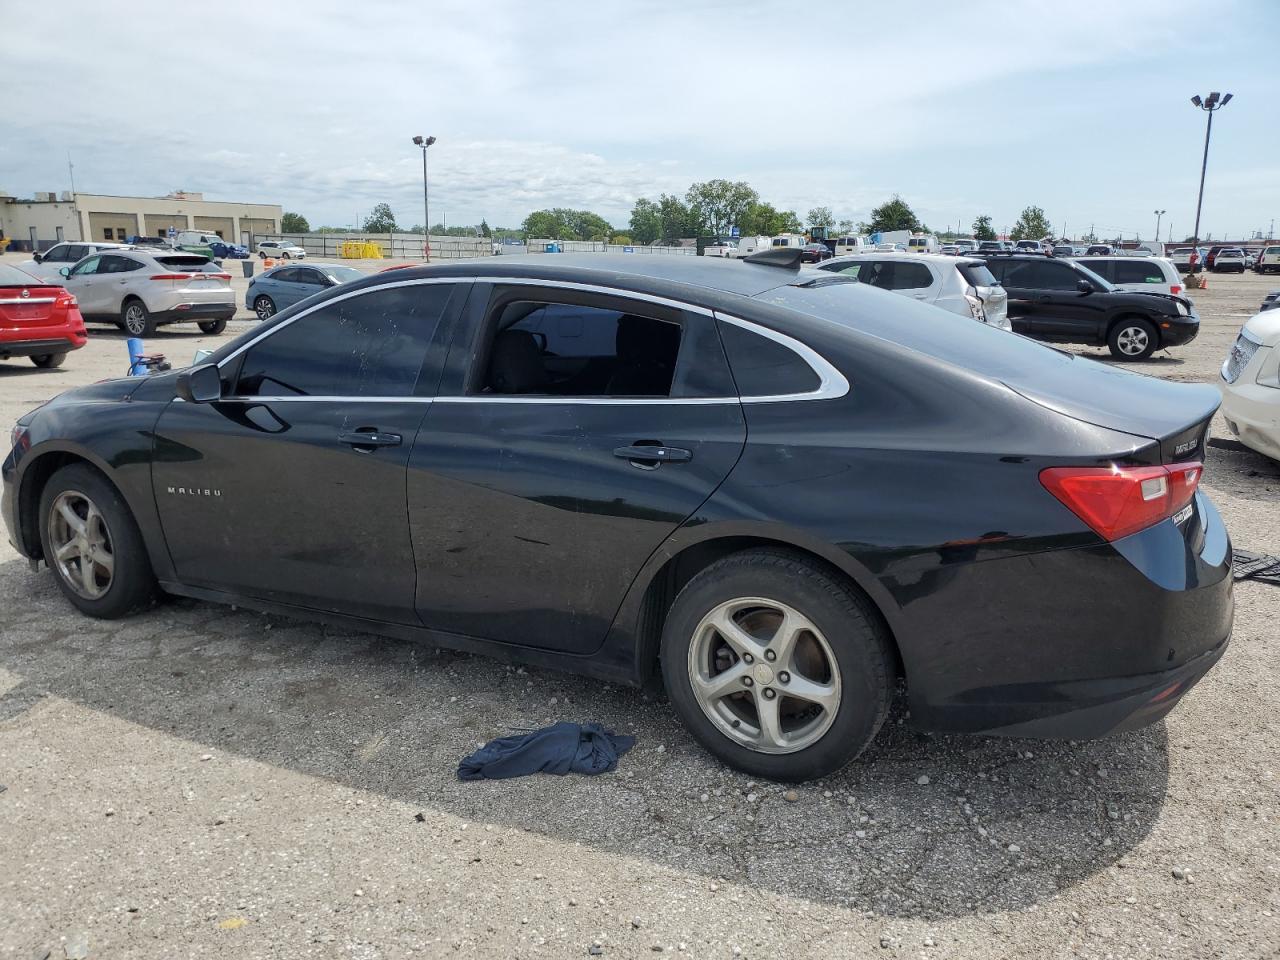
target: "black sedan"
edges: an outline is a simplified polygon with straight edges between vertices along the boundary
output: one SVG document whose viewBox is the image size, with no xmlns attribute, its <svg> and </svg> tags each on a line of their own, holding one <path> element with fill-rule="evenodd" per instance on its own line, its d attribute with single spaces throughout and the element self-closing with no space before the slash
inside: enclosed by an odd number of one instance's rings
<svg viewBox="0 0 1280 960">
<path fill-rule="evenodd" d="M 1121 291 L 1102 277 L 1073 261 L 1037 254 L 1015 255 L 985 255 L 988 268 L 1008 293 L 1007 311 L 1014 331 L 1039 340 L 1107 346 L 1114 357 L 1126 361 L 1146 360 L 1158 349 L 1190 343 L 1199 333 L 1199 317 L 1189 299 L 1170 294 Z"/>
<path fill-rule="evenodd" d="M 710 752 L 753 775 L 794 780 L 829 774 L 863 751 L 885 719 L 896 684 L 905 683 L 913 723 L 929 729 L 1088 738 L 1149 723 L 1165 715 L 1223 653 L 1232 626 L 1231 547 L 1218 513 L 1197 487 L 1215 389 L 1134 376 L 849 280 L 799 269 L 797 250 L 768 250 L 739 263 L 707 258 L 584 256 L 509 258 L 398 270 L 332 289 L 278 314 L 187 370 L 72 389 L 20 419 L 3 466 L 3 517 L 18 552 L 49 567 L 69 602 L 91 617 L 122 617 L 169 593 L 297 616 L 639 684 L 660 675 L 679 717 Z"/>
</svg>

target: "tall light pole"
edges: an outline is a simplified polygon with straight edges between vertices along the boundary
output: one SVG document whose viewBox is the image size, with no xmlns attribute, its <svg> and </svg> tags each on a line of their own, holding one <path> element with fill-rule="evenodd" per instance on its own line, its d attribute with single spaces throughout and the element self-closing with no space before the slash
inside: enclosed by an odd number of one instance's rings
<svg viewBox="0 0 1280 960">
<path fill-rule="evenodd" d="M 1212 91 L 1204 100 L 1197 94 L 1190 99 L 1193 104 L 1207 113 L 1206 133 L 1196 214 L 1195 226 L 1193 232 L 1192 255 L 1196 260 L 1192 270 L 1197 272 L 1200 266 L 1198 260 L 1199 232 L 1204 186 L 1212 124 L 1213 114 L 1227 104 L 1234 96 L 1230 93 L 1222 94 Z"/>
<path fill-rule="evenodd" d="M 427 149 L 436 142 L 436 137 L 432 136 L 425 137 L 418 135 L 413 137 L 413 143 L 421 148 L 423 161 L 424 216 L 424 257 L 429 263 L 430 257 L 429 241 L 430 237 L 428 179 Z"/>
<path fill-rule="evenodd" d="M 1160 225 L 1162 216 L 1168 211 L 1164 210 L 1156 210 L 1153 211 L 1157 218 L 1154 236 L 1155 241 L 1159 242 Z"/>
</svg>

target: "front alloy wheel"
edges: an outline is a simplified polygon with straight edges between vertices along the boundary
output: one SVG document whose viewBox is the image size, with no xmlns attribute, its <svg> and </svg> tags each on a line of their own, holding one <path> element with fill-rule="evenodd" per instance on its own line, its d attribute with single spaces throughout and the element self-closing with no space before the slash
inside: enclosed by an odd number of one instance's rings
<svg viewBox="0 0 1280 960">
<path fill-rule="evenodd" d="M 89 497 L 77 490 L 66 490 L 56 496 L 48 515 L 48 541 L 56 573 L 74 593 L 88 600 L 100 600 L 111 587 L 115 568 L 115 558 L 111 534 L 103 515 Z"/>
<path fill-rule="evenodd" d="M 1109 336 L 1108 345 L 1113 356 L 1123 360 L 1140 360 L 1148 358 L 1157 349 L 1159 342 L 1157 333 L 1153 325 L 1145 320 L 1135 318 L 1119 321 Z"/>
<path fill-rule="evenodd" d="M 258 297 L 254 301 L 254 310 L 259 319 L 264 321 L 270 319 L 276 312 L 276 306 L 270 297 L 263 295 Z"/>
<path fill-rule="evenodd" d="M 825 636 L 806 616 L 778 600 L 752 597 L 732 599 L 713 608 L 698 626 L 689 648 L 688 671 L 694 695 L 706 716 L 721 733 L 749 749 L 763 753 L 787 754 L 799 751 L 819 741 L 832 724 L 840 707 L 841 683 L 839 665 Z"/>
</svg>

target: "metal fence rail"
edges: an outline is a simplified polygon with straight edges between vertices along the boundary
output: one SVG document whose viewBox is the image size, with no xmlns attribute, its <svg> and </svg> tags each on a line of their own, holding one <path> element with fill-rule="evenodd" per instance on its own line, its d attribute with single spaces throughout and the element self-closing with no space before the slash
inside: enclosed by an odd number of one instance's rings
<svg viewBox="0 0 1280 960">
<path fill-rule="evenodd" d="M 604 253 L 649 254 L 696 256 L 696 249 L 692 247 L 635 245 L 627 246 L 594 241 L 554 240 L 548 239 L 530 239 L 527 243 L 527 253 L 547 253 L 549 245 L 555 245 L 562 253 Z"/>
<path fill-rule="evenodd" d="M 305 250 L 308 256 L 341 259 L 343 244 L 348 241 L 375 244 L 384 259 L 423 259 L 423 236 L 419 234 L 320 233 L 303 234 L 254 234 L 252 238 L 255 253 L 257 243 L 266 240 L 291 242 Z M 492 256 L 492 242 L 486 238 L 430 236 L 431 260 L 464 259 Z"/>
</svg>

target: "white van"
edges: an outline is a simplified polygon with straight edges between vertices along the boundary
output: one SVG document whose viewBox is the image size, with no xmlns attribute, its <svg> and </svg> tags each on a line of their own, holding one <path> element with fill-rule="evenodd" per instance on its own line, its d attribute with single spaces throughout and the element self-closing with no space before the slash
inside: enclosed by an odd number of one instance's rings
<svg viewBox="0 0 1280 960">
<path fill-rule="evenodd" d="M 939 251 L 940 244 L 936 235 L 914 235 L 908 238 L 907 245 L 908 252 L 919 254 L 933 254 Z"/>
<path fill-rule="evenodd" d="M 834 255 L 839 256 L 864 252 L 870 248 L 865 237 L 858 236 L 838 237 L 828 243 L 834 245 Z"/>
<path fill-rule="evenodd" d="M 803 234 L 782 234 L 773 237 L 771 241 L 771 247 L 797 248 L 803 247 L 807 242 Z"/>
<path fill-rule="evenodd" d="M 735 258 L 742 258 L 769 248 L 772 244 L 771 238 L 767 236 L 743 236 L 738 239 L 736 248 L 728 255 Z"/>
</svg>

